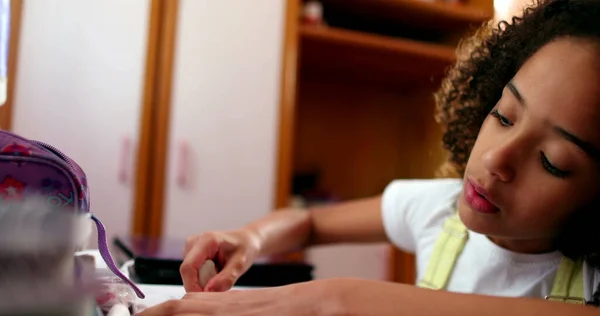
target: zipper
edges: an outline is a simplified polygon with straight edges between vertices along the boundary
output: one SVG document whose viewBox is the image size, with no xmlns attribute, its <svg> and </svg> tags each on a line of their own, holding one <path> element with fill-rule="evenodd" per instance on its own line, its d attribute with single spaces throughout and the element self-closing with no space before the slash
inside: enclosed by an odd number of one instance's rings
<svg viewBox="0 0 600 316">
<path fill-rule="evenodd" d="M 37 145 L 41 146 L 50 151 L 61 158 L 63 161 L 67 163 L 72 170 L 74 172 L 75 172 L 74 167 L 70 162 L 68 157 L 65 155 L 59 150 L 53 146 L 43 142 L 32 140 L 31 142 L 35 143 Z"/>
<path fill-rule="evenodd" d="M 83 184 L 79 179 L 76 172 L 75 168 L 70 161 L 70 159 L 57 148 L 49 144 L 40 141 L 32 140 L 28 140 L 39 146 L 61 158 L 69 168 L 72 173 L 72 175 L 76 180 L 78 185 L 81 185 L 76 189 L 81 192 L 83 196 L 83 201 L 84 205 L 88 210 L 89 213 L 89 208 L 87 198 L 87 194 L 83 191 L 81 187 Z"/>
</svg>

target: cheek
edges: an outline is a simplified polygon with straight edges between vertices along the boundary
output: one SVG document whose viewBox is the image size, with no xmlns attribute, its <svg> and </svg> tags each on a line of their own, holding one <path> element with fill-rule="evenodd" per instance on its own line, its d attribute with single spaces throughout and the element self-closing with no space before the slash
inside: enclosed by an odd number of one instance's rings
<svg viewBox="0 0 600 316">
<path fill-rule="evenodd" d="M 534 235 L 540 235 L 553 236 L 561 229 L 568 218 L 579 208 L 583 201 L 583 197 L 572 189 L 568 184 L 555 182 L 558 180 L 545 179 L 539 176 L 531 175 L 523 179 L 528 179 L 519 184 L 514 193 L 515 199 L 512 211 L 512 223 L 516 226 L 524 228 Z"/>
</svg>

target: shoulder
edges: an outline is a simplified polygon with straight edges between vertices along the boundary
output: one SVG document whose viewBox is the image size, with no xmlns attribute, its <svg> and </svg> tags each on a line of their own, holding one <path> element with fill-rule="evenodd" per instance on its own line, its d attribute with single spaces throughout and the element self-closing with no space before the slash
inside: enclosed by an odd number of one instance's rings
<svg viewBox="0 0 600 316">
<path fill-rule="evenodd" d="M 384 208 L 392 208 L 397 210 L 400 207 L 432 207 L 437 208 L 450 204 L 454 204 L 456 197 L 462 189 L 462 179 L 420 179 L 394 180 L 388 185 L 384 191 L 382 199 Z"/>
<path fill-rule="evenodd" d="M 456 199 L 462 188 L 462 179 L 416 179 L 394 180 L 385 188 L 382 198 L 382 215 L 385 229 L 391 241 L 399 247 L 408 251 L 415 251 L 416 240 L 429 228 L 436 226 L 454 212 Z"/>
</svg>

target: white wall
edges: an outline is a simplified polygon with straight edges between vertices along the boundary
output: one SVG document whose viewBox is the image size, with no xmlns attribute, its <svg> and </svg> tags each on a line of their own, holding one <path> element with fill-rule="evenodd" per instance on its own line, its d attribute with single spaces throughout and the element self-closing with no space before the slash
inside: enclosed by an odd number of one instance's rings
<svg viewBox="0 0 600 316">
<path fill-rule="evenodd" d="M 132 210 L 132 185 L 119 182 L 118 173 L 122 139 L 129 136 L 135 144 L 137 139 L 145 63 L 146 45 L 150 2 L 146 0 L 110 0 L 94 1 L 72 0 L 34 0 L 24 2 L 17 72 L 13 122 L 14 131 L 24 136 L 44 141 L 54 145 L 78 162 L 87 174 L 91 193 L 91 210 L 101 218 L 110 234 L 129 232 Z"/>
</svg>

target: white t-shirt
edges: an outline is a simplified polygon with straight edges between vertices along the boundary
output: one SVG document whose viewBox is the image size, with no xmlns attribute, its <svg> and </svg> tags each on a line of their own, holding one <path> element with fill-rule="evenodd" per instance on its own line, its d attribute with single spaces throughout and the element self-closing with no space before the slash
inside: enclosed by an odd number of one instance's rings
<svg viewBox="0 0 600 316">
<path fill-rule="evenodd" d="M 528 297 L 543 298 L 550 293 L 562 256 L 558 251 L 544 254 L 525 254 L 512 252 L 498 246 L 492 242 L 484 235 L 469 231 L 469 238 L 458 260 L 448 283 L 447 291 L 455 292 L 514 297 Z M 416 254 L 417 262 L 417 280 L 422 277 L 429 261 L 430 255 L 446 219 L 455 213 L 455 203 L 462 189 L 462 179 L 393 180 L 384 191 L 382 205 L 383 222 L 388 237 L 399 249 Z M 599 279 L 599 273 L 586 264 L 584 268 L 585 296 L 589 301 Z"/>
</svg>

